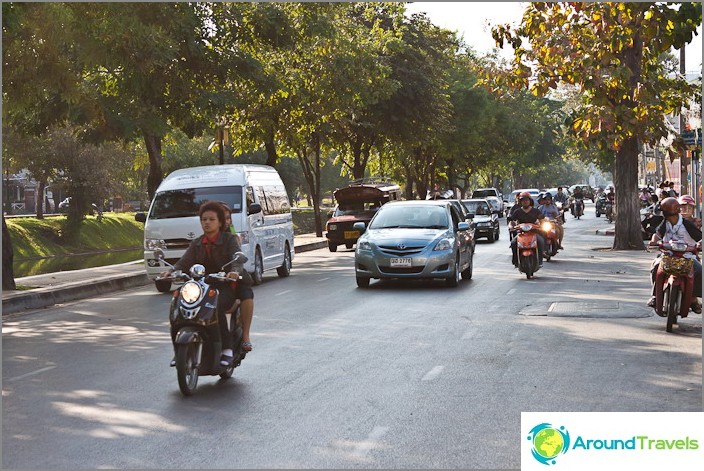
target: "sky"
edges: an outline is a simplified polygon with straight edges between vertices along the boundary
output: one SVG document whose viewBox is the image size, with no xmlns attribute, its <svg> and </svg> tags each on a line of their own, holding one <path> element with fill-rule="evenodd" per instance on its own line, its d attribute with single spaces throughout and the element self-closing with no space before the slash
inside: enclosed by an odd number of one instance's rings
<svg viewBox="0 0 704 471">
<path fill-rule="evenodd" d="M 432 22 L 436 25 L 453 31 L 457 31 L 474 50 L 481 54 L 489 53 L 495 45 L 491 36 L 489 23 L 493 26 L 506 23 L 518 24 L 522 16 L 523 8 L 523 2 L 418 2 L 406 4 L 408 13 L 425 12 Z M 701 71 L 702 55 L 702 30 L 701 25 L 698 30 L 698 34 L 685 49 L 685 60 L 687 72 L 694 71 Z M 505 46 L 500 54 L 509 59 L 511 48 Z M 679 57 L 679 53 L 675 54 Z"/>
</svg>

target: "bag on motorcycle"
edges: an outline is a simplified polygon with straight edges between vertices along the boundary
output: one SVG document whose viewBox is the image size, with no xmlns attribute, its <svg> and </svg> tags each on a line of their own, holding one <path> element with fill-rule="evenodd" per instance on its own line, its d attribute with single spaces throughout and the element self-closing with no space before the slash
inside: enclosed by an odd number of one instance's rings
<svg viewBox="0 0 704 471">
<path fill-rule="evenodd" d="M 668 274 L 677 276 L 680 275 L 688 275 L 693 266 L 693 259 L 689 258 L 684 258 L 672 257 L 665 255 L 662 257 L 661 266 L 663 271 Z"/>
</svg>

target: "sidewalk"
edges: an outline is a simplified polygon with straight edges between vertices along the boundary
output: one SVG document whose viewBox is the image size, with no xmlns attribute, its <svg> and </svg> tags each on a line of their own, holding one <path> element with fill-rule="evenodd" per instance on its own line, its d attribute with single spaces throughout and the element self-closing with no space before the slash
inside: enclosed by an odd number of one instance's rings
<svg viewBox="0 0 704 471">
<path fill-rule="evenodd" d="M 146 276 L 143 259 L 138 261 L 80 270 L 58 272 L 15 279 L 16 286 L 23 286 L 32 288 L 19 291 L 2 291 L 2 315 L 10 314 L 33 309 L 45 308 L 53 305 L 144 285 L 151 283 Z M 295 254 L 327 247 L 327 239 L 323 237 L 317 237 L 314 233 L 294 236 L 294 246 Z"/>
</svg>

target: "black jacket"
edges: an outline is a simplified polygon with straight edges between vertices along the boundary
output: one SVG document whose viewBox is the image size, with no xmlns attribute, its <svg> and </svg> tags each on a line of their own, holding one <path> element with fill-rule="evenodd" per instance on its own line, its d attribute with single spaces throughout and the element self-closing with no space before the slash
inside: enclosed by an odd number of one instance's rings
<svg viewBox="0 0 704 471">
<path fill-rule="evenodd" d="M 228 232 L 220 232 L 214 244 L 210 244 L 210 257 L 203 241 L 203 235 L 193 240 L 184 254 L 179 261 L 174 264 L 175 269 L 184 271 L 188 271 L 192 265 L 199 263 L 205 266 L 206 272 L 208 274 L 219 272 L 222 266 L 234 259 L 234 254 L 242 249 L 236 236 Z M 235 263 L 225 268 L 225 272 L 235 271 L 241 274 L 243 278 L 242 281 L 246 284 L 251 284 L 252 281 L 250 276 L 243 268 L 243 263 Z"/>
</svg>

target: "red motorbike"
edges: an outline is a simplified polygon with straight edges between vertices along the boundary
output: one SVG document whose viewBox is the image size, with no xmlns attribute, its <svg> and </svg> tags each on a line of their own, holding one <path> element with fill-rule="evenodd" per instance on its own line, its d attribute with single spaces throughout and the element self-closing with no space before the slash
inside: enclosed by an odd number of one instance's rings
<svg viewBox="0 0 704 471">
<path fill-rule="evenodd" d="M 518 264 L 518 268 L 521 273 L 524 273 L 529 280 L 539 269 L 539 249 L 537 236 L 537 232 L 540 228 L 540 225 L 529 223 L 522 223 L 515 226 L 516 234 Z"/>
<path fill-rule="evenodd" d="M 551 258 L 557 254 L 559 247 L 559 242 L 556 230 L 556 224 L 560 224 L 558 220 L 551 218 L 546 218 L 542 220 L 541 229 L 544 234 L 545 232 L 545 247 L 544 258 L 549 262 Z"/>
<path fill-rule="evenodd" d="M 691 253 L 695 255 L 700 251 L 700 244 L 689 245 L 685 242 L 672 241 L 668 244 L 661 241 L 656 243 L 662 254 L 655 278 L 656 313 L 662 317 L 667 317 L 666 332 L 672 332 L 673 325 L 677 323 L 677 317 L 687 317 L 693 297 L 694 283 L 694 257 L 687 258 L 684 254 Z"/>
</svg>

